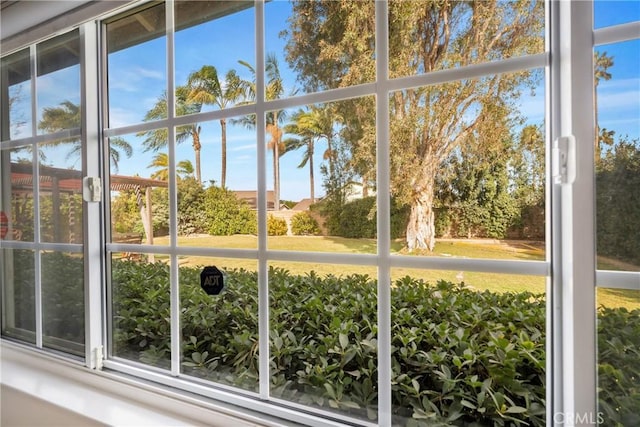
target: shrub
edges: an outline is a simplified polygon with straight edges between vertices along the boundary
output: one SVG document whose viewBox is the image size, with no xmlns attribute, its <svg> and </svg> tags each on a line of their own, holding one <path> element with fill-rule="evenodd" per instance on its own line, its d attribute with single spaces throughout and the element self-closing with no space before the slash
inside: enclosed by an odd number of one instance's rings
<svg viewBox="0 0 640 427">
<path fill-rule="evenodd" d="M 207 224 L 207 232 L 212 235 L 254 234 L 257 234 L 257 219 L 255 213 L 243 202 L 237 199 L 234 193 L 226 189 L 218 187 L 212 186 L 205 191 L 205 197 L 204 206 Z"/>
<path fill-rule="evenodd" d="M 377 222 L 376 197 L 371 196 L 355 200 L 345 204 L 339 209 L 323 212 L 329 215 L 327 222 L 330 234 L 350 238 L 375 238 L 377 234 Z M 391 204 L 391 239 L 402 237 L 405 235 L 409 214 L 409 207 L 398 205 L 393 198 Z"/>
<path fill-rule="evenodd" d="M 309 213 L 305 211 L 306 212 L 300 212 L 294 215 L 291 219 L 291 223 L 292 233 L 295 235 L 316 235 L 320 234 L 320 230 L 318 222 Z"/>
<path fill-rule="evenodd" d="M 633 263 L 640 263 L 640 240 L 637 235 L 640 228 L 640 165 L 640 141 L 621 141 L 605 153 L 597 163 L 596 184 L 596 221 L 598 254 Z"/>
<path fill-rule="evenodd" d="M 604 414 L 606 425 L 619 426 L 640 426 L 640 420 L 640 375 L 640 310 L 629 311 L 623 308 L 600 308 L 597 327 L 598 347 L 598 374 L 599 408 Z"/>
<path fill-rule="evenodd" d="M 457 425 L 545 425 L 545 302 L 542 294 L 476 292 L 463 285 L 441 281 L 433 285 L 408 276 L 394 282 L 391 288 L 392 320 L 392 392 L 394 416 L 415 423 Z M 366 408 L 374 406 L 377 396 L 377 308 L 376 281 L 365 275 L 320 277 L 312 271 L 302 277 L 280 269 L 269 269 L 270 302 L 271 395 L 325 408 L 338 408 L 366 418 Z M 254 391 L 258 382 L 258 273 L 244 270 L 227 270 L 226 292 L 216 297 L 207 296 L 199 287 L 200 268 L 180 267 L 180 294 L 183 373 Z M 170 367 L 170 270 L 168 264 L 112 260 L 113 354 L 164 368 Z M 640 405 L 640 310 L 601 308 L 598 312 L 598 339 L 599 403 L 608 425 L 640 425 L 637 410 Z M 44 333 L 83 342 L 83 295 L 81 290 L 82 258 L 56 253 L 41 255 L 44 269 L 58 268 L 56 279 L 43 281 L 43 306 L 49 322 Z M 33 251 L 14 251 L 15 263 L 23 267 L 14 271 L 16 306 L 31 321 L 20 326 L 33 328 Z"/>
<path fill-rule="evenodd" d="M 285 219 L 276 217 L 272 215 L 268 215 L 267 222 L 268 235 L 273 236 L 279 236 L 286 235 L 288 230 L 287 223 Z"/>
<path fill-rule="evenodd" d="M 178 215 L 177 226 L 179 235 L 185 235 L 206 232 L 207 226 L 207 217 L 205 211 L 205 191 L 201 184 L 193 178 L 179 179 L 177 185 L 178 189 L 177 196 L 177 205 Z"/>
</svg>

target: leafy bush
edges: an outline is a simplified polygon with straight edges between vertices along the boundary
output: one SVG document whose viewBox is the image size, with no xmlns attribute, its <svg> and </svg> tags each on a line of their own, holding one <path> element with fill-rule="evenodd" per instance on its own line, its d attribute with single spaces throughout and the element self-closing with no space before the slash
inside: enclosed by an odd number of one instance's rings
<svg viewBox="0 0 640 427">
<path fill-rule="evenodd" d="M 338 209 L 323 212 L 323 214 L 328 215 L 327 224 L 329 228 L 329 232 L 333 235 L 351 238 L 375 238 L 377 233 L 377 222 L 376 197 L 371 196 L 349 202 L 343 205 Z M 391 238 L 394 239 L 404 236 L 408 220 L 409 210 L 408 206 L 400 206 L 392 198 L 391 207 Z"/>
<path fill-rule="evenodd" d="M 640 263 L 640 240 L 637 235 L 640 228 L 640 165 L 640 142 L 636 140 L 631 142 L 627 141 L 622 141 L 606 152 L 597 164 L 596 183 L 596 203 L 597 247 L 599 255 L 613 257 L 619 260 L 635 263 Z"/>
<path fill-rule="evenodd" d="M 201 184 L 194 178 L 179 179 L 177 183 L 178 190 L 177 197 L 178 211 L 177 226 L 179 235 L 185 235 L 205 232 L 207 228 L 207 218 L 205 210 L 205 191 Z"/>
<path fill-rule="evenodd" d="M 392 383 L 394 416 L 410 419 L 410 423 L 469 425 L 545 425 L 545 304 L 542 294 L 478 292 L 445 281 L 432 285 L 406 276 L 392 286 Z M 370 416 L 377 397 L 376 281 L 365 275 L 321 277 L 312 272 L 299 277 L 280 269 L 270 269 L 271 386 L 273 395 L 305 404 L 344 410 L 363 417 Z M 255 391 L 258 377 L 258 298 L 256 273 L 242 270 L 227 270 L 227 290 L 219 297 L 208 297 L 199 288 L 199 268 L 183 267 L 180 272 L 184 372 Z M 158 365 L 168 363 L 170 350 L 168 269 L 164 264 L 143 265 L 128 261 L 118 261 L 114 280 L 116 348 L 135 355 L 135 359 Z M 612 420 L 632 421 L 639 399 L 637 362 L 640 345 L 640 310 L 609 309 L 599 312 L 601 406 Z"/>
<path fill-rule="evenodd" d="M 629 311 L 623 308 L 617 309 L 601 308 L 599 315 L 597 327 L 598 339 L 598 372 L 599 408 L 603 413 L 608 425 L 617 426 L 640 426 L 640 420 L 640 367 L 640 310 Z"/>
<path fill-rule="evenodd" d="M 208 227 L 207 232 L 212 235 L 254 234 L 257 234 L 257 219 L 255 213 L 243 202 L 238 199 L 233 192 L 223 188 L 212 186 L 206 189 L 205 194 L 204 208 Z"/>
<path fill-rule="evenodd" d="M 80 356 L 84 355 L 83 347 L 85 338 L 84 321 L 85 314 L 84 307 L 84 264 L 82 256 L 65 254 L 60 252 L 41 252 L 43 334 L 44 342 L 46 346 L 71 352 Z M 5 304 L 14 304 L 15 320 L 14 327 L 35 332 L 35 273 L 34 252 L 29 250 L 14 250 L 13 255 L 14 274 L 13 279 L 13 301 L 6 301 Z M 5 330 L 6 324 L 3 323 L 3 333 L 12 332 Z"/>
<path fill-rule="evenodd" d="M 304 211 L 296 214 L 291 218 L 291 223 L 292 233 L 295 235 L 316 235 L 320 234 L 320 230 L 318 222 L 308 212 Z"/>
<path fill-rule="evenodd" d="M 394 417 L 409 419 L 409 423 L 468 425 L 544 425 L 545 399 L 545 303 L 542 294 L 478 292 L 443 280 L 433 285 L 407 276 L 394 282 L 391 291 L 392 315 L 392 393 Z M 274 396 L 328 409 L 336 408 L 363 417 L 371 416 L 377 397 L 377 308 L 376 281 L 365 275 L 319 277 L 313 271 L 304 276 L 293 275 L 282 269 L 269 270 L 270 301 L 270 359 L 271 391 Z M 258 383 L 258 281 L 256 271 L 228 270 L 226 292 L 216 297 L 207 296 L 199 287 L 200 268 L 180 267 L 182 362 L 184 373 L 255 391 Z M 168 264 L 112 260 L 113 354 L 163 368 L 170 368 L 170 270 Z M 601 308 L 598 313 L 599 404 L 608 425 L 640 425 L 637 410 L 640 405 L 640 310 Z M 61 270 L 43 282 L 43 308 L 47 322 L 44 334 L 83 343 L 83 329 L 82 258 L 59 253 L 42 253 L 43 271 Z M 34 330 L 33 251 L 14 250 L 16 311 L 20 327 Z"/>
<path fill-rule="evenodd" d="M 267 222 L 267 227 L 268 235 L 273 236 L 279 236 L 286 235 L 288 230 L 287 223 L 285 219 L 276 217 L 272 215 L 268 215 Z"/>
</svg>

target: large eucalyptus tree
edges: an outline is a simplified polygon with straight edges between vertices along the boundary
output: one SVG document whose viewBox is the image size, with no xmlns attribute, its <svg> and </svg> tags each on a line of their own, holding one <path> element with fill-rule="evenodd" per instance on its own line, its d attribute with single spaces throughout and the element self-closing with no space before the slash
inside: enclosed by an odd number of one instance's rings
<svg viewBox="0 0 640 427">
<path fill-rule="evenodd" d="M 390 144 L 391 162 L 391 191 L 396 200 L 410 206 L 410 215 L 406 231 L 406 243 L 409 250 L 433 250 L 435 243 L 434 195 L 436 174 L 451 152 L 466 140 L 489 141 L 505 138 L 511 130 L 494 122 L 495 111 L 517 115 L 516 101 L 532 74 L 527 69 L 512 73 L 492 75 L 397 91 L 390 93 L 390 141 L 380 141 Z M 389 72 L 391 79 L 461 67 L 535 53 L 543 52 L 544 3 L 538 0 L 498 1 L 432 1 L 390 0 L 389 5 Z M 312 91 L 352 85 L 374 81 L 376 73 L 374 1 L 352 2 L 319 1 L 294 3 L 290 26 L 285 35 L 287 39 L 287 60 L 298 75 L 299 81 Z M 355 133 L 350 141 L 354 165 L 376 165 L 375 129 L 368 124 L 375 115 L 375 103 L 368 98 L 344 104 L 343 117 L 362 122 L 363 131 Z"/>
</svg>

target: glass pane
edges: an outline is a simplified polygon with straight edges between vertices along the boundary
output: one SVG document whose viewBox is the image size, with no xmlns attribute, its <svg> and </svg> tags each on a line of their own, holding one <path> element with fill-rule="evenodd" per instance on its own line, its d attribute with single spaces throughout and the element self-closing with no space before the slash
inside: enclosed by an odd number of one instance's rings
<svg viewBox="0 0 640 427">
<path fill-rule="evenodd" d="M 640 424 L 640 415 L 637 408 L 640 407 L 640 351 L 640 290 L 599 288 L 597 295 L 597 344 L 598 348 L 597 357 L 598 379 L 598 413 L 600 425 L 632 426 Z"/>
<path fill-rule="evenodd" d="M 80 49 L 79 34 L 77 30 L 49 40 L 37 45 L 37 88 L 38 128 L 39 134 L 51 133 L 67 129 L 79 128 L 81 121 L 80 90 L 80 60 L 79 55 Z"/>
<path fill-rule="evenodd" d="M 171 360 L 170 294 L 170 268 L 167 262 L 169 255 L 155 255 L 160 261 L 150 262 L 147 255 L 136 253 L 112 253 L 111 258 L 111 349 L 111 355 L 170 370 Z"/>
<path fill-rule="evenodd" d="M 637 236 L 640 223 L 640 131 L 640 39 L 598 47 L 594 53 L 594 84 L 596 96 L 595 115 L 597 126 L 594 137 L 595 151 L 597 253 L 597 267 L 601 270 L 616 270 L 640 272 L 640 245 Z M 635 425 L 640 423 L 637 409 L 640 405 L 640 357 L 640 292 L 637 288 L 631 289 L 598 288 L 597 299 L 597 365 L 598 371 L 599 423 L 605 425 Z M 622 10 L 627 10 L 629 5 L 621 5 Z M 634 17 L 631 12 L 622 18 Z"/>
<path fill-rule="evenodd" d="M 1 87 L 2 95 L 0 99 L 2 100 L 1 140 L 18 139 L 32 136 L 31 81 L 31 72 L 30 53 L 29 49 L 25 49 L 3 58 L 1 64 Z"/>
<path fill-rule="evenodd" d="M 85 338 L 84 323 L 85 314 L 84 309 L 84 261 L 81 253 L 50 252 L 41 252 L 42 274 L 43 340 L 46 347 L 71 353 L 84 357 L 84 342 Z"/>
<path fill-rule="evenodd" d="M 0 200 L 0 210 L 6 215 L 6 229 L 1 237 L 6 240 L 29 241 L 34 241 L 34 191 L 32 155 L 31 146 L 8 150 L 1 150 L 1 157 L 2 164 L 0 168 L 2 189 L 2 196 Z"/>
<path fill-rule="evenodd" d="M 502 425 L 506 419 L 516 424 L 544 425 L 546 389 L 545 378 L 545 278 L 468 272 L 429 271 L 394 269 L 391 293 L 392 307 L 392 397 L 394 424 L 412 426 L 422 422 L 426 425 Z"/>
<path fill-rule="evenodd" d="M 269 272 L 270 314 L 270 359 L 271 396 L 365 420 L 375 421 L 377 417 L 378 372 L 377 366 L 377 281 L 374 275 L 361 274 L 361 266 L 341 265 L 324 265 L 289 262 L 272 262 Z M 317 267 L 322 267 L 326 272 L 319 272 Z"/>
<path fill-rule="evenodd" d="M 252 1 L 181 1 L 175 3 L 176 31 L 175 37 L 176 91 L 176 115 L 190 114 L 194 112 L 229 108 L 240 103 L 255 102 L 247 90 L 254 88 L 255 66 L 247 66 L 255 63 L 255 14 Z"/>
<path fill-rule="evenodd" d="M 166 66 L 165 4 L 150 3 L 148 8 L 107 24 L 108 78 L 109 114 L 109 127 L 113 128 L 143 121 L 157 120 L 167 117 L 166 98 L 164 104 L 157 106 L 158 94 L 166 94 L 167 83 Z"/>
<path fill-rule="evenodd" d="M 258 323 L 258 303 L 257 262 L 253 260 L 182 256 L 179 260 L 180 268 L 179 275 L 180 281 L 182 345 L 182 373 L 243 389 L 257 392 L 259 384 Z M 209 295 L 201 286 L 201 274 L 211 272 L 213 281 L 218 273 L 210 267 L 215 267 L 224 277 L 221 293 Z"/>
<path fill-rule="evenodd" d="M 294 2 L 274 1 L 265 4 L 265 35 L 267 100 L 287 97 L 296 94 L 314 92 L 372 82 L 375 78 L 375 45 L 374 41 L 375 9 L 374 1 L 368 0 L 349 2 L 340 2 L 331 0 Z"/>
<path fill-rule="evenodd" d="M 606 0 L 602 1 L 594 1 L 594 29 L 620 24 L 628 23 L 640 20 L 640 2 L 636 1 L 622 0 Z"/>
<path fill-rule="evenodd" d="M 154 244 L 154 236 L 167 236 L 169 227 L 169 197 L 168 192 L 169 166 L 166 127 L 138 134 L 129 134 L 109 139 L 110 166 L 111 174 L 110 178 L 111 238 L 113 242 Z"/>
<path fill-rule="evenodd" d="M 270 249 L 330 252 L 375 253 L 377 248 L 376 199 L 376 176 L 375 101 L 373 96 L 325 104 L 308 105 L 301 108 L 267 113 L 267 147 L 269 152 L 268 167 L 268 224 L 269 244 Z"/>
<path fill-rule="evenodd" d="M 483 258 L 545 260 L 545 192 L 544 85 L 540 70 L 533 70 L 411 89 L 392 93 L 390 101 L 391 167 L 391 230 L 394 241 L 392 252 L 415 254 Z"/>
<path fill-rule="evenodd" d="M 41 241 L 60 243 L 83 243 L 83 227 L 82 170 L 82 147 L 79 140 L 67 140 L 62 142 L 40 144 L 39 148 L 40 200 L 40 215 Z"/>
<path fill-rule="evenodd" d="M 212 122 L 197 123 L 176 127 L 176 137 L 178 144 L 176 150 L 176 164 L 178 195 L 178 245 L 226 248 L 257 248 L 257 149 L 255 141 L 255 131 L 244 126 L 255 122 L 255 115 L 239 118 L 227 118 Z M 158 239 L 159 244 L 168 244 L 168 240 Z"/>
<path fill-rule="evenodd" d="M 460 1 L 436 3 L 423 0 L 391 0 L 389 4 L 389 65 L 391 78 L 401 77 L 460 67 L 543 52 L 544 48 L 544 2 L 537 0 L 517 2 L 510 1 L 500 2 L 464 2 Z"/>
<path fill-rule="evenodd" d="M 3 285 L 2 302 L 3 300 L 2 334 L 35 344 L 35 269 L 34 252 L 29 250 L 23 250 L 1 249 L 0 254 L 0 273 Z"/>
<path fill-rule="evenodd" d="M 598 269 L 640 271 L 640 241 L 637 237 L 640 224 L 640 132 L 640 39 L 598 47 L 594 54 L 596 99 L 596 117 L 598 126 L 595 145 L 596 157 L 596 209 Z"/>
</svg>

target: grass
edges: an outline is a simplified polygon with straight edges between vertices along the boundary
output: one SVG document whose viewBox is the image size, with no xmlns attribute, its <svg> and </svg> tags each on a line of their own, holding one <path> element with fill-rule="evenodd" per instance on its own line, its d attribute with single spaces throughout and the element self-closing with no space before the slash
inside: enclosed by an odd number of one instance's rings
<svg viewBox="0 0 640 427">
<path fill-rule="evenodd" d="M 536 293 L 545 293 L 545 277 L 505 274 L 398 268 L 392 268 L 391 275 L 393 280 L 409 275 L 431 282 L 442 280 L 457 282 L 462 281 L 469 286 L 480 291 L 487 290 L 495 292 L 517 292 L 528 291 Z M 442 240 L 437 242 L 434 252 L 420 255 L 430 256 L 511 260 L 545 260 L 544 246 L 529 242 L 489 240 L 485 241 Z M 352 239 L 333 237 L 269 236 L 267 244 L 269 249 L 274 250 L 342 253 L 354 253 L 375 254 L 377 250 L 376 239 Z M 268 265 L 286 269 L 292 273 L 304 275 L 313 270 L 320 275 L 335 275 L 366 274 L 375 278 L 377 274 L 376 266 L 340 265 L 276 261 L 272 261 Z M 257 237 L 248 235 L 220 236 L 201 236 L 178 236 L 178 246 L 194 247 L 257 249 Z M 628 309 L 640 309 L 640 292 L 636 290 L 605 289 L 599 288 L 597 294 L 597 306 L 624 307 Z M 234 268 L 257 269 L 257 261 L 244 259 L 180 256 L 180 265 L 187 265 L 191 266 L 216 264 L 228 269 Z M 601 259 L 598 265 L 600 269 L 604 266 L 613 269 L 637 269 L 637 267 L 626 265 L 611 260 Z M 402 253 L 403 241 L 392 241 L 391 253 Z M 169 241 L 167 237 L 155 238 L 155 245 L 168 245 Z"/>
</svg>

